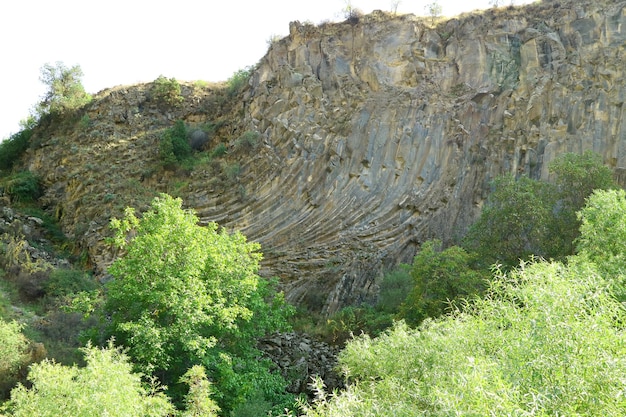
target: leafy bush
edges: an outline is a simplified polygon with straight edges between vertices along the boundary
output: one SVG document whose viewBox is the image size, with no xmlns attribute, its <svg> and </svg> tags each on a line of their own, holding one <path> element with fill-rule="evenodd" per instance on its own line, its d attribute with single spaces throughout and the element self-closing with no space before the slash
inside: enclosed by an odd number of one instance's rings
<svg viewBox="0 0 626 417">
<path fill-rule="evenodd" d="M 29 356 L 27 355 L 28 341 L 22 333 L 23 326 L 14 321 L 10 322 L 6 322 L 0 318 L 0 400 L 5 397 L 9 390 L 17 381 L 17 376 L 19 368 L 28 362 Z"/>
<path fill-rule="evenodd" d="M 440 241 L 432 240 L 424 243 L 415 258 L 411 270 L 411 275 L 413 279 L 413 286 L 401 307 L 399 316 L 412 325 L 417 325 L 427 318 L 432 318 L 440 316 L 450 309 L 453 303 L 476 296 L 482 292 L 486 286 L 485 275 L 481 272 L 471 268 L 472 258 L 465 250 L 457 246 L 453 246 L 444 250 Z"/>
<path fill-rule="evenodd" d="M 211 157 L 216 158 L 218 158 L 226 154 L 227 152 L 227 148 L 225 144 L 221 143 L 215 147 L 211 153 Z"/>
<path fill-rule="evenodd" d="M 549 167 L 550 172 L 555 176 L 554 182 L 556 186 L 557 203 L 554 209 L 554 219 L 550 224 L 550 233 L 555 249 L 549 255 L 556 257 L 574 254 L 575 241 L 579 236 L 580 222 L 575 214 L 585 206 L 585 200 L 591 195 L 594 190 L 605 190 L 619 188 L 613 177 L 611 169 L 603 164 L 601 156 L 590 151 L 586 151 L 582 154 L 568 153 L 561 155 L 552 162 Z"/>
<path fill-rule="evenodd" d="M 626 302 L 626 241 L 626 191 L 621 190 L 596 190 L 587 200 L 587 204 L 578 214 L 581 224 L 580 230 L 581 234 L 577 242 L 577 250 L 580 256 L 593 262 L 608 276 L 614 293 L 618 300 Z"/>
<path fill-rule="evenodd" d="M 490 195 L 477 222 L 472 225 L 465 238 L 463 246 L 469 250 L 475 251 L 485 268 L 494 263 L 502 263 L 509 267 L 517 265 L 520 259 L 527 259 L 530 255 L 546 256 L 548 239 L 550 238 L 549 225 L 553 218 L 552 211 L 554 204 L 554 186 L 524 177 L 517 179 L 510 175 L 497 178 L 494 182 L 494 190 Z"/>
<path fill-rule="evenodd" d="M 11 137 L 1 142 L 0 143 L 0 171 L 9 171 L 20 158 L 28 148 L 30 144 L 30 139 L 33 133 L 33 128 L 22 129 L 21 131 L 10 136 Z"/>
<path fill-rule="evenodd" d="M 225 167 L 225 173 L 229 181 L 234 181 L 238 178 L 241 173 L 242 168 L 240 164 L 238 163 L 233 163 Z"/>
<path fill-rule="evenodd" d="M 624 387 L 623 376 L 626 371 L 626 336 L 623 325 L 626 319 L 624 307 L 612 297 L 603 278 L 598 275 L 591 264 L 582 262 L 568 266 L 556 263 L 537 263 L 508 274 L 495 276 L 486 298 L 466 307 L 462 313 L 425 322 L 419 330 L 413 330 L 401 322 L 376 340 L 364 335 L 349 343 L 340 356 L 340 363 L 352 383 L 346 390 L 331 397 L 322 393 L 315 406 L 304 406 L 307 416 L 441 416 L 605 416 L 616 417 L 626 415 L 626 404 L 621 397 Z"/>
<path fill-rule="evenodd" d="M 30 202 L 35 200 L 40 197 L 41 192 L 39 178 L 29 171 L 22 171 L 4 178 L 0 182 L 0 186 L 3 190 L 5 194 L 9 196 L 13 202 Z"/>
<path fill-rule="evenodd" d="M 212 394 L 211 383 L 208 379 L 205 370 L 202 366 L 194 365 L 183 375 L 180 382 L 187 384 L 189 387 L 189 391 L 185 398 L 185 410 L 180 417 L 216 417 L 220 409 L 212 399 Z"/>
<path fill-rule="evenodd" d="M 326 329 L 322 334 L 327 342 L 338 345 L 342 345 L 354 336 L 363 333 L 373 336 L 377 336 L 384 330 L 391 326 L 393 321 L 393 316 L 380 311 L 369 305 L 363 305 L 359 306 L 349 306 L 342 309 L 328 318 L 325 325 Z"/>
<path fill-rule="evenodd" d="M 97 285 L 94 279 L 88 274 L 83 271 L 72 269 L 62 268 L 58 268 L 51 271 L 49 277 L 45 283 L 44 288 L 47 295 L 55 297 L 59 297 L 78 293 L 84 291 L 92 291 L 96 289 Z"/>
<path fill-rule="evenodd" d="M 227 91 L 229 96 L 233 96 L 237 95 L 240 91 L 244 89 L 248 82 L 251 76 L 254 69 L 253 67 L 246 67 L 235 72 L 227 81 Z"/>
<path fill-rule="evenodd" d="M 174 78 L 167 78 L 161 75 L 156 79 L 154 80 L 150 91 L 152 100 L 153 100 L 160 104 L 175 107 L 179 106 L 184 100 L 184 98 L 181 94 L 181 87 L 178 81 Z"/>
<path fill-rule="evenodd" d="M 79 417 L 89 417 L 102 415 L 113 416 L 169 416 L 174 410 L 166 396 L 157 391 L 144 388 L 140 375 L 132 373 L 132 366 L 124 353 L 110 345 L 103 349 L 93 348 L 89 346 L 84 349 L 87 365 L 83 368 L 62 366 L 47 360 L 31 367 L 28 378 L 32 384 L 30 390 L 21 384 L 11 392 L 11 399 L 5 406 L 3 411 L 14 417 L 26 417 L 35 416 L 44 417 L 61 415 Z"/>
<path fill-rule="evenodd" d="M 192 149 L 187 140 L 187 129 L 184 122 L 181 119 L 175 122 L 173 127 L 166 130 L 162 136 L 159 145 L 159 155 L 162 165 L 168 167 L 172 167 L 188 158 L 192 153 Z"/>
<path fill-rule="evenodd" d="M 400 307 L 414 286 L 413 279 L 411 275 L 411 265 L 402 264 L 393 270 L 385 274 L 381 282 L 379 295 L 376 307 L 382 311 L 388 313 L 395 314 L 399 312 Z"/>
<path fill-rule="evenodd" d="M 256 148 L 258 146 L 258 142 L 260 135 L 257 131 L 247 131 L 235 141 L 235 147 L 238 149 L 248 149 L 248 150 Z"/>
<path fill-rule="evenodd" d="M 517 179 L 511 176 L 498 177 L 494 182 L 494 190 L 489 197 L 479 219 L 470 229 L 464 240 L 463 246 L 469 251 L 476 251 L 484 266 L 502 262 L 506 268 L 517 265 L 519 260 L 534 256 L 557 259 L 563 259 L 574 252 L 574 241 L 579 235 L 578 229 L 580 225 L 575 213 L 583 207 L 585 199 L 595 189 L 611 189 L 617 187 L 610 169 L 603 165 L 600 157 L 590 152 L 586 152 L 581 155 L 569 153 L 561 155 L 550 164 L 549 168 L 555 177 L 554 183 L 544 183 L 524 177 Z"/>
</svg>

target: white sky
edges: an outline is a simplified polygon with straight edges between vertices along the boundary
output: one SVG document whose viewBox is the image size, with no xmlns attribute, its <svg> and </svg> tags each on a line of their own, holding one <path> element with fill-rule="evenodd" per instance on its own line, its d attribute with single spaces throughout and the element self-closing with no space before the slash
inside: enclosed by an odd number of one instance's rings
<svg viewBox="0 0 626 417">
<path fill-rule="evenodd" d="M 170 2 L 161 0 L 0 0 L 0 140 L 19 130 L 19 121 L 27 117 L 29 111 L 41 98 L 47 88 L 39 80 L 40 68 L 46 63 L 61 61 L 67 66 L 80 65 L 84 74 L 82 81 L 86 90 L 91 94 L 110 87 L 151 81 L 161 75 L 187 81 L 195 80 L 218 81 L 226 80 L 237 70 L 258 62 L 267 50 L 267 41 L 272 35 L 287 36 L 289 22 L 296 20 L 319 23 L 325 20 L 341 21 L 345 0 L 181 0 Z M 489 0 L 439 0 L 444 15 L 451 16 L 461 12 L 489 8 Z M 375 9 L 391 10 L 392 0 L 352 0 L 352 6 L 368 13 Z M 433 0 L 401 0 L 397 12 L 426 15 L 424 6 Z M 532 0 L 513 0 L 516 5 L 530 3 Z M 512 0 L 503 0 L 503 4 L 510 4 Z"/>
</svg>

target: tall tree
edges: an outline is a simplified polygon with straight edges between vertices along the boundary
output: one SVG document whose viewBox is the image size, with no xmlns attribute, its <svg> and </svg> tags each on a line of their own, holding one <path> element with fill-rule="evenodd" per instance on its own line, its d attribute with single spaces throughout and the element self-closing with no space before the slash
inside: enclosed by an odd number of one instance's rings
<svg viewBox="0 0 626 417">
<path fill-rule="evenodd" d="M 68 68 L 61 62 L 57 62 L 55 65 L 45 64 L 41 69 L 40 81 L 49 88 L 39 104 L 37 110 L 40 116 L 47 114 L 55 115 L 64 113 L 78 108 L 89 102 L 91 98 L 86 92 L 82 84 L 81 79 L 83 75 L 82 69 L 77 65 Z"/>
<path fill-rule="evenodd" d="M 123 219 L 115 219 L 110 223 L 114 232 L 113 244 L 124 253 L 108 270 L 116 278 L 108 283 L 104 309 L 108 322 L 108 334 L 114 336 L 116 341 L 128 347 L 130 355 L 146 373 L 152 373 L 172 389 L 192 365 L 204 364 L 209 372 L 227 372 L 227 367 L 241 359 L 246 360 L 254 357 L 255 338 L 272 331 L 286 327 L 286 317 L 291 311 L 281 295 L 274 292 L 271 283 L 257 275 L 261 258 L 258 244 L 247 242 L 245 236 L 237 232 L 230 234 L 213 223 L 200 227 L 197 216 L 190 210 L 182 210 L 182 201 L 163 194 L 153 200 L 151 208 L 139 219 L 129 207 Z M 217 399 L 224 398 L 225 382 L 228 378 L 223 375 L 215 386 Z M 237 391 L 228 398 L 235 403 L 242 392 Z M 219 406 L 227 411 L 229 406 L 223 401 Z M 267 367 L 254 371 L 269 373 Z M 170 389 L 176 400 L 181 395 Z M 254 366 L 258 368 L 258 361 L 254 359 Z"/>
</svg>

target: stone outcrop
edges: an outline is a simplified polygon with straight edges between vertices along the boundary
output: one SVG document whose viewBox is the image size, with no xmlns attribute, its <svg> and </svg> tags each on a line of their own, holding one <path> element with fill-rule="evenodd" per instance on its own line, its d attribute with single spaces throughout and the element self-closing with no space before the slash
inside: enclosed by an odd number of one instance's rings
<svg viewBox="0 0 626 417">
<path fill-rule="evenodd" d="M 275 43 L 256 67 L 242 100 L 225 109 L 210 89 L 200 93 L 188 86 L 182 106 L 166 112 L 151 104 L 144 86 L 121 88 L 102 93 L 87 111 L 92 125 L 82 133 L 55 131 L 30 155 L 29 166 L 43 177 L 47 190 L 44 199 L 69 231 L 85 241 L 97 266 L 112 260 L 102 241 L 109 217 L 147 188 L 167 191 L 167 173 L 154 174 L 160 130 L 180 117 L 191 124 L 227 118 L 210 142 L 228 144 L 227 160 L 238 165 L 236 186 L 216 184 L 211 169 L 194 169 L 177 191 L 204 221 L 216 221 L 227 229 L 236 229 L 262 244 L 264 255 L 263 274 L 279 277 L 290 301 L 329 313 L 344 305 L 375 298 L 378 279 L 386 268 L 411 259 L 422 241 L 435 237 L 450 242 L 461 236 L 479 212 L 493 178 L 505 172 L 549 179 L 548 164 L 558 153 L 591 150 L 601 154 L 623 186 L 626 182 L 626 140 L 624 56 L 626 43 L 626 1 L 584 1 L 541 2 L 520 8 L 492 9 L 481 13 L 464 15 L 433 25 L 426 19 L 375 12 L 354 22 L 318 25 L 291 23 L 289 36 Z M 248 150 L 236 148 L 236 139 L 245 131 L 258 132 L 259 144 Z M 132 197 L 116 187 L 118 174 L 135 185 Z M 111 212 L 110 198 L 120 207 Z M 83 229 L 75 229 L 80 216 Z"/>
<path fill-rule="evenodd" d="M 314 378 L 319 377 L 324 383 L 327 393 L 344 387 L 344 380 L 336 368 L 338 364 L 337 358 L 340 348 L 336 346 L 331 346 L 323 342 L 315 340 L 305 334 L 297 333 L 276 333 L 259 341 L 258 347 L 274 364 L 283 377 L 290 382 L 287 391 L 296 394 L 305 393 L 310 399 L 314 398 L 315 393 L 311 385 Z"/>
</svg>

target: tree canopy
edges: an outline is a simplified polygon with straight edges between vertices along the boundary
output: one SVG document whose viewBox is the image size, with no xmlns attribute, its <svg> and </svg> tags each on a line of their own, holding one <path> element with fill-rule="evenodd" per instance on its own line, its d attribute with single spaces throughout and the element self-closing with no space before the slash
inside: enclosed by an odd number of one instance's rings
<svg viewBox="0 0 626 417">
<path fill-rule="evenodd" d="M 104 313 L 107 318 L 107 336 L 114 336 L 117 343 L 128 347 L 130 355 L 144 373 L 153 374 L 170 387 L 169 394 L 179 397 L 173 389 L 186 371 L 194 365 L 202 364 L 220 380 L 216 385 L 216 396 L 222 408 L 234 407 L 246 390 L 244 384 L 233 392 L 228 379 L 243 377 L 231 374 L 230 367 L 237 365 L 244 375 L 250 372 L 244 379 L 249 384 L 262 374 L 271 372 L 255 359 L 254 339 L 262 335 L 286 327 L 286 317 L 292 312 L 281 295 L 274 291 L 272 283 L 257 275 L 261 258 L 258 244 L 249 242 L 240 232 L 229 233 L 212 222 L 200 227 L 197 216 L 190 210 L 182 210 L 182 201 L 163 194 L 153 200 L 151 208 L 138 219 L 133 209 L 127 209 L 123 219 L 115 219 L 110 223 L 114 233 L 112 244 L 123 252 L 108 270 L 115 278 L 107 284 Z"/>
<path fill-rule="evenodd" d="M 82 84 L 81 79 L 83 75 L 82 69 L 77 65 L 68 68 L 63 62 L 58 62 L 54 65 L 50 64 L 45 64 L 41 69 L 40 81 L 49 88 L 39 104 L 37 110 L 40 115 L 47 114 L 61 114 L 67 111 L 77 109 L 90 101 L 91 97 L 86 92 Z"/>
<path fill-rule="evenodd" d="M 493 191 L 489 196 L 478 220 L 470 228 L 463 241 L 463 247 L 469 252 L 475 252 L 485 267 L 498 263 L 510 268 L 518 264 L 520 259 L 525 260 L 533 256 L 559 260 L 574 253 L 575 241 L 579 234 L 580 223 L 575 214 L 582 208 L 586 199 L 594 189 L 613 189 L 617 187 L 610 169 L 602 164 L 600 156 L 591 152 L 580 154 L 568 153 L 558 156 L 549 166 L 550 172 L 554 175 L 553 182 L 544 182 L 525 177 L 516 178 L 511 175 L 499 176 L 493 183 Z"/>
</svg>

